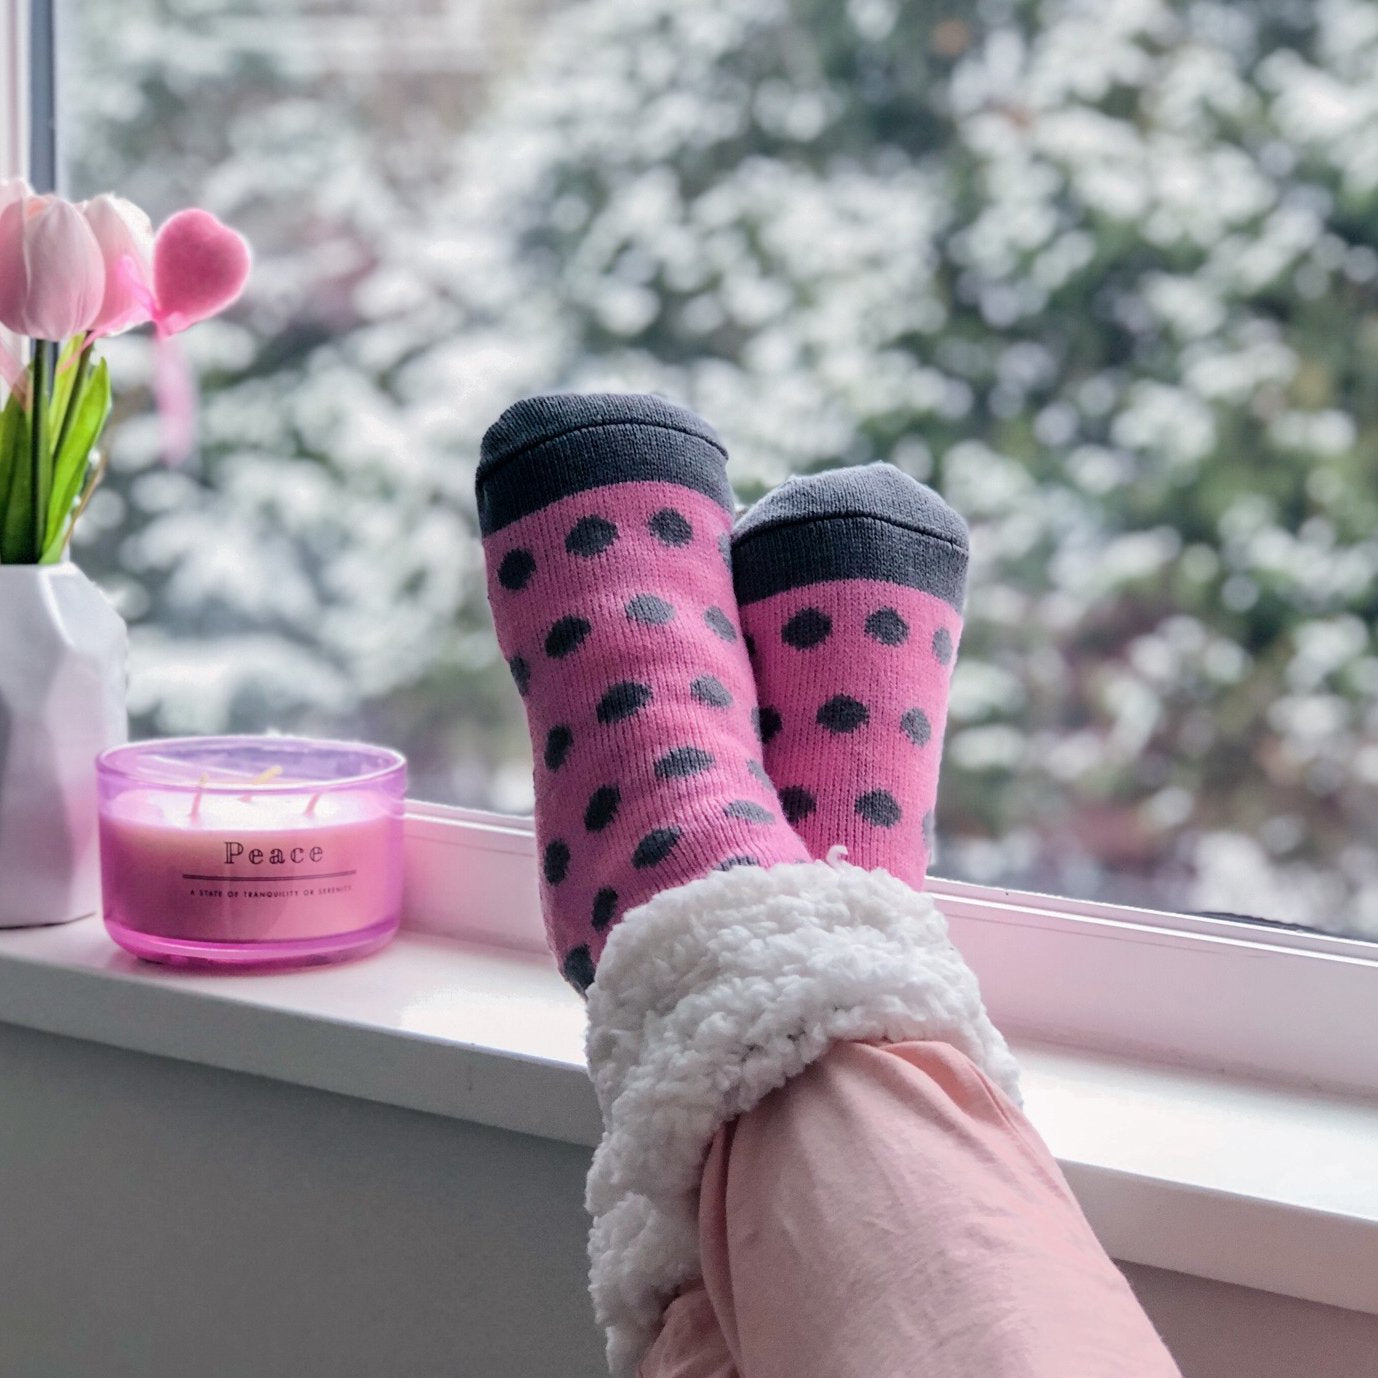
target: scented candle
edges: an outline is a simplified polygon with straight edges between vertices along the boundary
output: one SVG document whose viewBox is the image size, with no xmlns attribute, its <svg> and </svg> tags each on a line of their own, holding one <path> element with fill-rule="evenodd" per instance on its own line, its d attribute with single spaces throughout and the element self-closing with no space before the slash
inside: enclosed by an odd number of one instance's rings
<svg viewBox="0 0 1378 1378">
<path fill-rule="evenodd" d="M 401 917 L 405 760 L 394 751 L 361 744 L 282 737 L 221 737 L 151 741 L 115 748 L 97 758 L 102 889 L 106 928 L 120 946 L 144 959 L 177 964 L 253 966 L 299 965 L 337 960 L 376 949 L 393 936 Z"/>
</svg>

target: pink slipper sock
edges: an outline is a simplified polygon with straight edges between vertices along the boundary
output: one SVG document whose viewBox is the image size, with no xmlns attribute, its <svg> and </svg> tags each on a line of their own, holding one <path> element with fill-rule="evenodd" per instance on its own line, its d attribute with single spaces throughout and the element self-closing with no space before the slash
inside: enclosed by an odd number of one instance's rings
<svg viewBox="0 0 1378 1378">
<path fill-rule="evenodd" d="M 756 673 L 765 764 L 789 820 L 816 858 L 842 843 L 854 865 L 880 868 L 921 889 L 933 850 L 933 818 L 950 679 L 962 624 L 968 549 L 966 524 L 935 492 L 886 464 L 874 464 L 789 481 L 754 506 L 738 525 L 733 538 L 734 586 Z"/>
<path fill-rule="evenodd" d="M 559 394 L 526 399 L 506 411 L 484 436 L 476 486 L 491 604 L 500 645 L 524 701 L 535 755 L 536 826 L 547 933 L 567 980 L 587 991 L 611 926 L 656 894 L 718 869 L 810 859 L 788 824 L 761 762 L 753 727 L 755 685 L 739 626 L 728 561 L 731 502 L 721 441 L 702 419 L 657 397 Z"/>
</svg>

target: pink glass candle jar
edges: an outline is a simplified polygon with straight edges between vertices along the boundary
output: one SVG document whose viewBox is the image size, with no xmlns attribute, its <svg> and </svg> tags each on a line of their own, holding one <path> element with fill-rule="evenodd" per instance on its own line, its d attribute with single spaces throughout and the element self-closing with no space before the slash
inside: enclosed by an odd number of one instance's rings
<svg viewBox="0 0 1378 1378">
<path fill-rule="evenodd" d="M 402 897 L 402 832 L 406 779 L 406 760 L 396 752 L 363 744 L 282 737 L 244 736 L 156 740 L 110 749 L 97 758 L 102 889 L 106 928 L 117 944 L 140 958 L 179 965 L 254 967 L 299 966 L 356 957 L 384 945 L 399 927 Z"/>
</svg>

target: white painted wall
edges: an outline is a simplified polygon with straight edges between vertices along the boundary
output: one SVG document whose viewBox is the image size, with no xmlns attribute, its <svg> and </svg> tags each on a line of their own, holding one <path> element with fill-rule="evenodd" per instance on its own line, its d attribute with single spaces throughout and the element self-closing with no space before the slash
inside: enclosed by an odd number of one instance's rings
<svg viewBox="0 0 1378 1378">
<path fill-rule="evenodd" d="M 1365 1378 L 1378 1373 L 1378 1317 L 1138 1265 L 1128 1265 L 1123 1269 L 1187 1378 Z"/>
<path fill-rule="evenodd" d="M 0 1378 L 596 1378 L 607 1373 L 585 1290 L 583 1183 L 588 1154 L 576 1148 L 350 1098 L 0 1025 Z"/>
<path fill-rule="evenodd" d="M 0 1025 L 0 1378 L 599 1378 L 606 1373 L 585 1290 L 583 1180 L 588 1154 L 577 1148 L 256 1078 Z M 1378 1319 L 1151 1269 L 1126 1270 L 1189 1378 L 1349 1378 L 1378 1372 Z"/>
</svg>

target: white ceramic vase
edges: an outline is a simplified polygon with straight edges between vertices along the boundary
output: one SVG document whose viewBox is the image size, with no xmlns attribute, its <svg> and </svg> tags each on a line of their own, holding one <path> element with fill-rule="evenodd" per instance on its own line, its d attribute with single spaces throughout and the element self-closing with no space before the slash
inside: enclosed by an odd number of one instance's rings
<svg viewBox="0 0 1378 1378">
<path fill-rule="evenodd" d="M 100 913 L 95 758 L 103 749 L 127 741 L 125 624 L 104 595 L 74 564 L 42 566 L 0 565 L 0 928 L 61 923 Z"/>
</svg>

